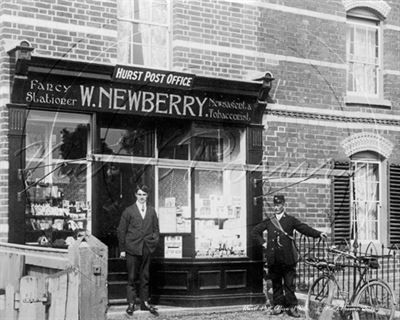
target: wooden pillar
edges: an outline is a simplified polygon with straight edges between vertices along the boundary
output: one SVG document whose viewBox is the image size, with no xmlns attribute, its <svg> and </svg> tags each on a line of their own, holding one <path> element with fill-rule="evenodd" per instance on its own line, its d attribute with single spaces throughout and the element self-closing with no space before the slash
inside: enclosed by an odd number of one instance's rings
<svg viewBox="0 0 400 320">
<path fill-rule="evenodd" d="M 9 115 L 9 132 L 8 136 L 9 146 L 9 242 L 23 244 L 25 236 L 25 216 L 26 202 L 24 169 L 25 167 L 25 127 L 27 114 L 25 106 L 15 105 L 8 105 Z"/>
</svg>

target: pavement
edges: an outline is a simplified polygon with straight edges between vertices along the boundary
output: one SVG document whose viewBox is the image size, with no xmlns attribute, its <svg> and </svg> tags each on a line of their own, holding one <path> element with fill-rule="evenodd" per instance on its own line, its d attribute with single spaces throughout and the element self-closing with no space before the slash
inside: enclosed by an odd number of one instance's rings
<svg viewBox="0 0 400 320">
<path fill-rule="evenodd" d="M 304 312 L 300 312 L 302 316 L 301 318 L 293 318 L 284 313 L 278 316 L 270 314 L 270 310 L 261 305 L 247 305 L 243 306 L 223 307 L 191 308 L 180 308 L 164 306 L 157 306 L 159 314 L 159 316 L 155 316 L 146 311 L 135 311 L 131 317 L 125 313 L 126 306 L 111 307 L 107 313 L 107 320 L 128 320 L 132 319 L 149 320 L 178 320 L 182 319 L 187 320 L 212 320 L 216 319 L 223 320 L 245 320 L 249 319 L 254 320 L 260 320 L 273 319 L 282 320 L 305 319 Z"/>
<path fill-rule="evenodd" d="M 278 316 L 270 314 L 270 308 L 264 305 L 246 305 L 224 306 L 193 308 L 165 306 L 157 305 L 159 315 L 158 317 L 151 314 L 147 311 L 136 310 L 132 316 L 127 315 L 125 311 L 127 306 L 125 305 L 117 305 L 109 307 L 107 314 L 107 320 L 129 320 L 133 319 L 148 320 L 178 320 L 182 319 L 187 320 L 212 320 L 216 319 L 221 320 L 245 320 L 249 319 L 254 320 L 261 320 L 272 319 L 281 320 L 306 319 L 302 306 L 301 299 L 300 300 L 299 311 L 301 315 L 301 318 L 295 318 L 288 316 L 285 312 Z"/>
</svg>

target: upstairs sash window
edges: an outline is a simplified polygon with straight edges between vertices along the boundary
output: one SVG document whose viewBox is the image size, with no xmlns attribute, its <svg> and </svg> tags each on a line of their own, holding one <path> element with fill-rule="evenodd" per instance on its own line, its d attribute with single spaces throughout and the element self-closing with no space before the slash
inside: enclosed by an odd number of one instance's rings
<svg viewBox="0 0 400 320">
<path fill-rule="evenodd" d="M 156 68 L 169 68 L 169 62 L 169 0 L 118 0 L 118 63 L 148 66 Z"/>
<path fill-rule="evenodd" d="M 355 95 L 372 96 L 378 96 L 379 92 L 379 86 L 381 81 L 380 66 L 380 45 L 381 47 L 380 38 L 379 21 L 348 17 L 347 20 L 347 61 L 348 65 L 347 88 L 348 93 Z"/>
</svg>

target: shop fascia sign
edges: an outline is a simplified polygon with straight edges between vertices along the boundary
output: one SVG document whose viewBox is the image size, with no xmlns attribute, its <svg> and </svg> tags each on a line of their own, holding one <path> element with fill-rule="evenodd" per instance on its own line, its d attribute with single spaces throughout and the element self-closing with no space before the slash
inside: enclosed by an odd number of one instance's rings
<svg viewBox="0 0 400 320">
<path fill-rule="evenodd" d="M 21 101 L 14 101 L 26 104 L 32 107 L 37 106 L 60 110 L 65 109 L 70 111 L 99 112 L 110 112 L 117 113 L 204 120 L 209 121 L 222 121 L 246 124 L 252 122 L 254 115 L 255 102 L 240 96 L 213 94 L 205 92 L 195 92 L 191 90 L 181 90 L 169 88 L 151 86 L 144 84 L 128 84 L 124 81 L 120 82 L 115 81 L 111 82 L 80 78 L 72 79 L 67 77 L 53 76 L 31 73 L 25 83 L 22 97 L 18 97 Z M 182 83 L 189 84 L 189 80 L 185 79 Z M 167 74 L 163 79 L 168 79 Z"/>
<path fill-rule="evenodd" d="M 148 69 L 136 67 L 117 65 L 114 70 L 112 78 L 113 81 L 134 84 L 138 84 L 156 86 L 162 87 L 184 89 L 188 89 L 192 88 L 194 81 L 195 75 L 191 74 L 182 73 L 166 71 L 162 70 Z"/>
</svg>

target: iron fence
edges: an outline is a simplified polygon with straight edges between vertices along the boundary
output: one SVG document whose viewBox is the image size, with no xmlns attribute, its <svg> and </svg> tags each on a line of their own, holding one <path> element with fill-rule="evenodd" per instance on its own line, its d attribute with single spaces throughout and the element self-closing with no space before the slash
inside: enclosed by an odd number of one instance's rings
<svg viewBox="0 0 400 320">
<path fill-rule="evenodd" d="M 350 250 L 360 256 L 376 256 L 379 263 L 379 268 L 375 269 L 370 269 L 370 279 L 374 279 L 378 278 L 386 281 L 392 288 L 395 295 L 396 302 L 400 302 L 400 248 L 396 246 L 389 248 L 382 245 L 377 247 L 373 243 L 365 244 L 360 243 L 355 247 L 351 245 Z M 323 240 L 310 238 L 300 235 L 296 235 L 296 243 L 302 258 L 324 258 L 328 260 L 334 260 L 328 251 L 328 244 Z M 322 272 L 300 260 L 297 271 L 297 290 L 306 294 L 309 286 Z M 357 283 L 359 275 L 357 271 L 356 267 L 348 267 L 337 273 L 337 278 L 340 282 L 341 287 L 346 291 L 345 293 L 350 297 Z M 399 303 L 395 306 L 399 309 Z M 349 249 L 348 245 L 345 246 Z"/>
</svg>

